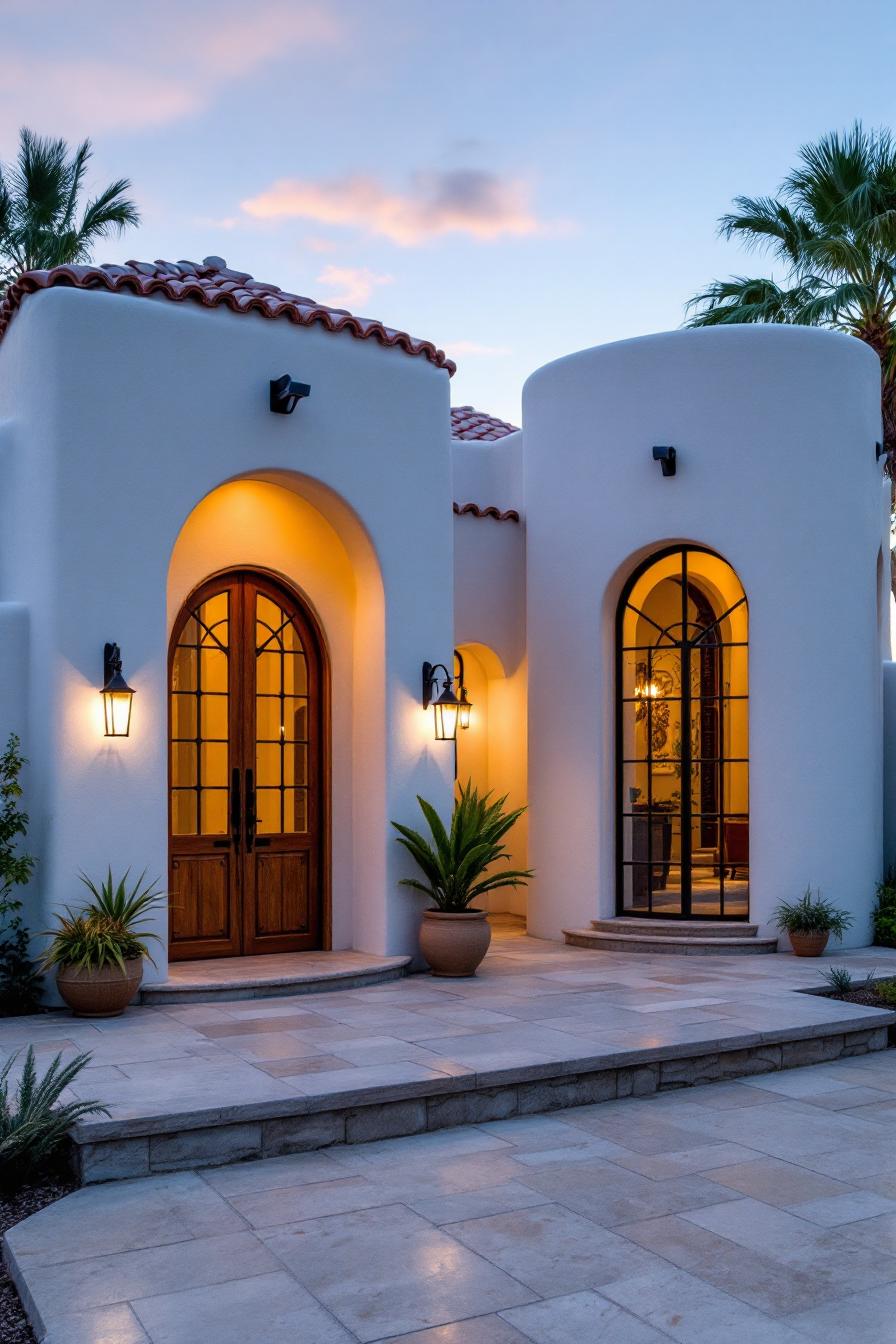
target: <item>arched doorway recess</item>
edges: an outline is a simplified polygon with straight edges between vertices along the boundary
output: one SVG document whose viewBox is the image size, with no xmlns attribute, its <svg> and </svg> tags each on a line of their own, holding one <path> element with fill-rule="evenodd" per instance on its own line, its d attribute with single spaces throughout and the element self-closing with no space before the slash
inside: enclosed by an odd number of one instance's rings
<svg viewBox="0 0 896 1344">
<path fill-rule="evenodd" d="M 734 570 L 723 558 L 703 548 L 683 545 L 666 549 L 641 564 L 625 585 L 618 605 L 616 639 L 616 796 L 617 910 L 618 914 L 690 919 L 746 919 L 749 913 L 748 613 L 746 595 Z"/>
<path fill-rule="evenodd" d="M 324 646 L 314 617 L 302 599 L 282 581 L 261 570 L 233 569 L 205 581 L 188 596 L 173 627 L 169 657 L 170 809 L 170 958 L 178 959 L 311 950 L 321 947 L 325 923 L 328 678 Z"/>
</svg>

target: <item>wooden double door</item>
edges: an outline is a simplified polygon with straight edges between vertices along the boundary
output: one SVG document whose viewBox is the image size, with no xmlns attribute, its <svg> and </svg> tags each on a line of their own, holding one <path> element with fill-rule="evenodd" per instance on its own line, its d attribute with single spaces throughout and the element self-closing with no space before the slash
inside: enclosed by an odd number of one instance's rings
<svg viewBox="0 0 896 1344">
<path fill-rule="evenodd" d="M 270 575 L 242 569 L 212 578 L 192 593 L 182 609 L 172 633 L 169 663 L 170 709 L 170 957 L 175 960 L 320 949 L 324 930 L 324 819 L 326 682 L 323 652 L 316 624 L 299 599 Z"/>
</svg>

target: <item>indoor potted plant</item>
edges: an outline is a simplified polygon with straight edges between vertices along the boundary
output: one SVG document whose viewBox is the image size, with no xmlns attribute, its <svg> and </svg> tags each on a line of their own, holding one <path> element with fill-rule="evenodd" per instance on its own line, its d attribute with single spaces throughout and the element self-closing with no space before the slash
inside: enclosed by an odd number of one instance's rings
<svg viewBox="0 0 896 1344">
<path fill-rule="evenodd" d="M 808 886 L 802 898 L 795 902 L 780 902 L 774 917 L 778 927 L 787 933 L 795 956 L 818 957 L 822 955 L 832 934 L 840 939 L 854 921 L 848 911 L 839 909 L 823 898 L 819 890 L 814 895 Z"/>
<path fill-rule="evenodd" d="M 446 829 L 432 805 L 418 795 L 418 801 L 429 828 L 431 838 L 393 821 L 400 843 L 409 852 L 423 873 L 424 880 L 406 878 L 400 883 L 428 896 L 434 904 L 424 911 L 420 935 L 420 949 L 434 975 L 452 977 L 473 976 L 488 948 L 492 934 L 484 910 L 477 909 L 474 902 L 489 892 L 503 887 L 524 885 L 532 875 L 531 870 L 491 869 L 509 855 L 502 841 L 526 808 L 505 811 L 506 796 L 493 801 L 491 792 L 481 796 L 469 781 L 455 801 L 450 830 Z"/>
<path fill-rule="evenodd" d="M 158 939 L 158 935 L 143 928 L 150 910 L 165 898 L 155 885 L 145 882 L 145 872 L 129 887 L 129 869 L 117 883 L 110 870 L 99 886 L 81 873 L 80 878 L 91 894 L 92 902 L 76 913 L 68 907 L 56 914 L 57 928 L 49 932 L 53 941 L 43 959 L 44 967 L 57 967 L 56 982 L 60 995 L 77 1017 L 104 1017 L 120 1015 L 135 996 L 142 979 L 144 958 L 152 959 L 146 944 L 147 939 Z"/>
</svg>

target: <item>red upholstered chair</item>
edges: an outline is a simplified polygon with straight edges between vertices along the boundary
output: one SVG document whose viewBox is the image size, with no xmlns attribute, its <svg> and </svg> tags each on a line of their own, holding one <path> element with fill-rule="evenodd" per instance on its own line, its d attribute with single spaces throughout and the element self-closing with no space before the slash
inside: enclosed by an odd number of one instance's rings
<svg viewBox="0 0 896 1344">
<path fill-rule="evenodd" d="M 749 823 L 747 819 L 735 819 L 724 821 L 724 867 L 726 876 L 736 878 L 738 868 L 748 869 L 749 859 Z"/>
</svg>

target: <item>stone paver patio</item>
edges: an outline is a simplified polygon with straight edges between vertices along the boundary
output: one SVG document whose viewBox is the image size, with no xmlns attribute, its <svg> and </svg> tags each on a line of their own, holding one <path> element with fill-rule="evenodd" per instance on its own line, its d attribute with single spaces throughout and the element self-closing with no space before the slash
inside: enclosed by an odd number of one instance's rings
<svg viewBox="0 0 896 1344">
<path fill-rule="evenodd" d="M 206 1170 L 86 1187 L 11 1230 L 6 1253 L 39 1334 L 53 1344 L 345 1344 L 399 1339 L 405 1344 L 585 1344 L 606 1340 L 618 1344 L 803 1344 L 807 1341 L 891 1339 L 896 1308 L 896 1194 L 892 1133 L 896 1110 L 896 1051 L 658 1095 Z"/>
<path fill-rule="evenodd" d="M 896 950 L 876 948 L 836 955 L 821 962 L 778 956 L 677 958 L 584 951 L 498 929 L 490 954 L 475 980 L 443 980 L 418 975 L 381 986 L 258 1001 L 132 1008 L 122 1018 L 88 1023 L 57 1013 L 0 1023 L 0 1058 L 30 1042 L 42 1056 L 89 1049 L 94 1059 L 77 1083 L 78 1095 L 103 1100 L 112 1115 L 77 1126 L 85 1179 L 112 1179 L 324 1146 L 342 1140 L 361 1141 L 624 1095 L 631 1092 L 827 1059 L 867 1047 L 862 1038 L 877 1027 L 875 1049 L 884 1043 L 880 1026 L 896 1020 L 893 1014 L 793 991 L 823 985 L 818 971 L 830 963 L 849 966 L 857 978 L 871 971 L 896 974 Z"/>
</svg>

